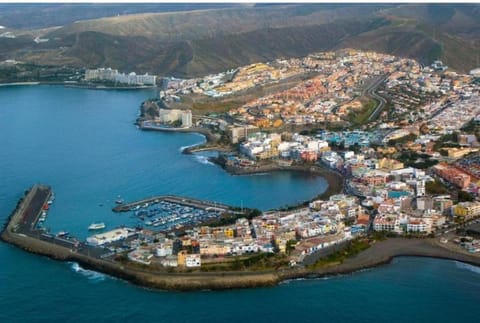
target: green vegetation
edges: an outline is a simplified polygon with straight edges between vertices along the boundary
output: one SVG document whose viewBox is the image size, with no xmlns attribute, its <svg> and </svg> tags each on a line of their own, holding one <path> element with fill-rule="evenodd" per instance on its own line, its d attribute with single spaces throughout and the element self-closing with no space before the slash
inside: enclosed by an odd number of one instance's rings
<svg viewBox="0 0 480 323">
<path fill-rule="evenodd" d="M 431 47 L 426 56 L 428 61 L 431 62 L 432 62 L 438 59 L 441 59 L 443 51 L 442 48 L 443 47 L 439 44 L 435 44 L 435 45 Z"/>
<path fill-rule="evenodd" d="M 418 137 L 416 135 L 412 133 L 397 139 L 393 139 L 389 140 L 388 144 L 392 146 L 394 145 L 408 143 L 406 142 L 413 141 Z"/>
<path fill-rule="evenodd" d="M 365 250 L 369 248 L 370 244 L 368 240 L 364 239 L 355 239 L 357 240 L 350 241 L 344 249 L 340 250 L 320 259 L 308 268 L 312 269 L 316 269 L 332 265 L 339 264 L 343 263 L 347 258 L 352 257 Z"/>
<path fill-rule="evenodd" d="M 406 167 L 414 167 L 420 169 L 425 169 L 433 166 L 437 164 L 439 160 L 433 159 L 431 159 L 429 155 L 425 154 L 421 154 L 411 151 L 406 151 L 396 158 L 400 161 L 403 162 Z"/>
<path fill-rule="evenodd" d="M 439 151 L 442 148 L 457 148 L 461 146 L 458 143 L 458 135 L 457 133 L 453 133 L 451 134 L 446 134 L 444 135 L 436 141 L 433 148 L 435 151 Z"/>
<path fill-rule="evenodd" d="M 465 125 L 461 130 L 465 132 L 470 134 L 474 134 L 476 136 L 477 140 L 480 139 L 480 127 L 473 119 Z M 480 79 L 480 78 L 478 79 L 479 81 Z M 480 85 L 480 82 L 479 83 Z"/>
<path fill-rule="evenodd" d="M 295 240 L 288 240 L 286 244 L 286 252 L 289 256 L 294 249 L 295 251 L 295 245 L 296 247 L 297 241 Z"/>
<path fill-rule="evenodd" d="M 378 231 L 374 231 L 369 234 L 369 238 L 370 238 L 375 241 L 383 241 L 387 239 L 388 237 L 397 236 L 395 233 L 389 232 Z"/>
<path fill-rule="evenodd" d="M 242 214 L 235 214 L 227 212 L 221 215 L 221 217 L 207 224 L 211 227 L 216 227 L 228 225 L 233 224 L 235 223 L 237 219 L 244 218 L 250 220 L 261 215 L 261 211 L 257 209 L 252 209 L 244 208 Z M 232 208 L 233 211 L 240 211 L 240 208 Z"/>
<path fill-rule="evenodd" d="M 214 112 L 226 112 L 233 108 L 235 108 L 242 105 L 245 102 L 237 101 L 232 101 L 212 100 L 208 100 L 204 102 L 201 102 L 193 103 L 192 107 L 192 111 L 199 113 Z"/>
<path fill-rule="evenodd" d="M 351 125 L 357 126 L 362 125 L 367 122 L 368 119 L 375 109 L 377 105 L 377 103 L 375 100 L 371 100 L 364 104 L 362 108 L 358 110 L 350 112 L 348 116 L 347 115 L 347 120 L 353 124 Z"/>
<path fill-rule="evenodd" d="M 258 253 L 250 256 L 239 256 L 234 258 L 230 261 L 219 262 L 215 263 L 208 263 L 202 264 L 201 271 L 205 271 L 209 272 L 216 271 L 240 271 L 244 270 L 255 271 L 272 270 L 287 266 L 290 262 L 285 254 L 263 253 Z"/>
<path fill-rule="evenodd" d="M 181 127 L 182 123 L 182 121 L 180 120 L 176 120 L 172 122 L 171 125 L 171 126 L 176 128 Z"/>
<path fill-rule="evenodd" d="M 458 193 L 458 202 L 470 202 L 475 200 L 473 199 L 475 199 L 473 195 L 465 191 L 461 190 Z"/>
<path fill-rule="evenodd" d="M 439 179 L 435 179 L 435 181 L 431 182 L 426 182 L 425 188 L 427 193 L 430 194 L 444 194 L 448 193 L 448 189 L 446 187 Z"/>
</svg>

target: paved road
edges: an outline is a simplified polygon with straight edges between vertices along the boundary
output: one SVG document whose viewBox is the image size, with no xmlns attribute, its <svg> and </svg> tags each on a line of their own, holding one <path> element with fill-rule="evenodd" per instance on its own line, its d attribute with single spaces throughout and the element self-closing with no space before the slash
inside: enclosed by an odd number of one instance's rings
<svg viewBox="0 0 480 323">
<path fill-rule="evenodd" d="M 374 82 L 367 88 L 366 93 L 371 97 L 377 100 L 378 104 L 376 108 L 367 120 L 370 122 L 377 118 L 380 113 L 383 109 L 387 102 L 384 98 L 380 96 L 375 92 L 378 87 L 387 79 L 388 75 L 384 75 L 380 77 L 379 77 L 377 81 Z"/>
<path fill-rule="evenodd" d="M 20 219 L 19 220 L 18 227 L 17 231 L 24 233 L 28 232 L 34 229 L 34 225 L 35 226 L 43 206 L 46 202 L 51 193 L 50 189 L 39 187 L 35 192 L 30 202 L 27 206 Z"/>
</svg>

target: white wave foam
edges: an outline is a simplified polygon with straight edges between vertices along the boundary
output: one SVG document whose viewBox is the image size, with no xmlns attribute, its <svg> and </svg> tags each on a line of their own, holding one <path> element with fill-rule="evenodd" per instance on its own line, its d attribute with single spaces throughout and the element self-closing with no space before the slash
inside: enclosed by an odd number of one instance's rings
<svg viewBox="0 0 480 323">
<path fill-rule="evenodd" d="M 185 146 L 181 146 L 179 149 L 180 152 L 184 152 L 182 151 L 188 148 L 192 148 L 203 144 L 207 141 L 206 140 L 205 136 L 202 135 L 203 139 L 201 142 L 193 143 L 195 144 Z"/>
<path fill-rule="evenodd" d="M 69 263 L 71 264 L 71 268 L 74 272 L 79 274 L 93 281 L 101 281 L 105 280 L 106 276 L 106 275 L 103 274 L 95 271 L 85 269 L 81 267 L 78 263 L 74 262 L 73 263 Z"/>
<path fill-rule="evenodd" d="M 465 263 L 461 262 L 455 261 L 455 263 L 458 268 L 467 270 L 473 272 L 477 274 L 480 274 L 480 267 L 479 267 Z"/>
<path fill-rule="evenodd" d="M 200 155 L 194 155 L 195 160 L 203 164 L 208 165 L 214 165 L 213 163 L 208 160 L 208 157 Z"/>
</svg>

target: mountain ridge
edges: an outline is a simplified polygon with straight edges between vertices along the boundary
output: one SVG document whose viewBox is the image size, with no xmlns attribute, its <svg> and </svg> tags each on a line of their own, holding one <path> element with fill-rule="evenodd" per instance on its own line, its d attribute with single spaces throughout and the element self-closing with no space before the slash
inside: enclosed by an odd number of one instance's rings
<svg viewBox="0 0 480 323">
<path fill-rule="evenodd" d="M 125 71 L 147 72 L 159 75 L 171 75 L 183 77 L 200 76 L 259 61 L 267 61 L 283 57 L 300 57 L 316 51 L 352 48 L 377 51 L 417 59 L 425 65 L 436 59 L 441 59 L 452 68 L 465 73 L 478 65 L 478 49 L 480 45 L 480 20 L 476 18 L 480 11 L 480 5 L 401 4 L 393 5 L 360 4 L 356 5 L 336 4 L 323 5 L 317 4 L 283 4 L 281 5 L 240 7 L 188 11 L 177 13 L 145 13 L 119 17 L 112 17 L 71 23 L 57 28 L 47 28 L 42 35 L 40 30 L 24 31 L 15 39 L 0 38 L 0 60 L 12 59 L 42 65 L 66 65 L 81 68 L 110 67 Z M 27 39 L 39 34 L 50 41 L 37 44 Z"/>
</svg>

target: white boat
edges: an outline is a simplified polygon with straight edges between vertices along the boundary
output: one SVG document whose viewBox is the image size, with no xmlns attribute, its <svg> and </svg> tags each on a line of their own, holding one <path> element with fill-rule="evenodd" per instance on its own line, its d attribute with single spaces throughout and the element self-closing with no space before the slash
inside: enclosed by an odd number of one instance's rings
<svg viewBox="0 0 480 323">
<path fill-rule="evenodd" d="M 97 230 L 104 229 L 106 226 L 103 222 L 101 223 L 92 223 L 88 228 L 88 230 Z"/>
</svg>

